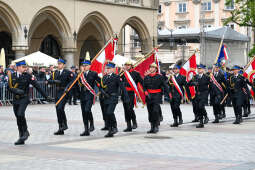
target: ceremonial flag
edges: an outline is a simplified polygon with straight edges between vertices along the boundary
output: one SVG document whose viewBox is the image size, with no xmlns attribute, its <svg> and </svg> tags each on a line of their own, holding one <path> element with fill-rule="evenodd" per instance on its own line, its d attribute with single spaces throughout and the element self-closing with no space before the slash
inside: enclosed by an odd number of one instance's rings
<svg viewBox="0 0 255 170">
<path fill-rule="evenodd" d="M 247 78 L 252 84 L 253 82 L 254 77 L 255 79 L 255 57 L 253 57 L 253 58 L 249 63 L 244 69 L 244 71 L 243 76 Z M 248 86 L 253 97 L 254 97 L 254 92 L 250 86 Z"/>
<path fill-rule="evenodd" d="M 149 55 L 150 56 L 144 59 L 138 64 L 136 66 L 135 65 L 133 69 L 138 72 L 139 72 L 142 78 L 146 77 L 145 76 L 145 72 L 149 69 L 150 64 L 155 63 L 155 55 L 156 54 L 152 53 Z"/>
<path fill-rule="evenodd" d="M 196 71 L 195 71 L 197 67 L 196 53 L 195 53 L 185 62 L 180 70 L 180 74 L 186 77 L 186 81 L 189 82 L 191 79 L 192 81 L 193 76 L 197 75 L 196 74 Z M 190 86 L 189 89 L 191 96 L 191 98 L 194 98 L 195 96 L 195 88 L 194 86 Z M 187 97 L 187 92 L 186 95 Z"/>
<path fill-rule="evenodd" d="M 188 73 L 192 68 L 195 69 L 197 68 L 196 58 L 196 54 L 194 53 L 183 65 L 180 70 L 180 74 L 184 76 L 187 76 Z"/>
<path fill-rule="evenodd" d="M 222 65 L 220 66 L 225 66 L 225 64 L 229 57 L 227 51 L 226 46 L 224 45 L 222 45 L 221 48 L 219 55 L 217 59 L 217 64 Z"/>
<path fill-rule="evenodd" d="M 110 40 L 102 49 L 92 61 L 92 62 L 90 70 L 93 71 L 97 72 L 100 75 L 98 76 L 103 76 L 104 67 L 107 61 L 112 61 L 114 57 L 114 52 L 112 40 Z"/>
</svg>

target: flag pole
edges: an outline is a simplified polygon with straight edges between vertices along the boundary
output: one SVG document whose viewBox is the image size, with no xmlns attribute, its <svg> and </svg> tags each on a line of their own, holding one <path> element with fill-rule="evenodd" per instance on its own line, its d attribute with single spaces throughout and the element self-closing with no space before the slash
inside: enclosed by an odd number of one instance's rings
<svg viewBox="0 0 255 170">
<path fill-rule="evenodd" d="M 196 49 L 194 53 L 183 63 L 181 67 L 183 67 L 190 59 L 193 55 L 197 53 L 198 49 Z"/>
<path fill-rule="evenodd" d="M 69 87 L 63 94 L 60 99 L 56 102 L 56 106 L 61 102 L 66 95 L 72 88 L 79 79 L 81 76 L 81 74 L 84 72 L 81 72 Z M 97 54 L 92 60 L 91 63 L 99 56 L 106 47 L 112 40 L 113 39 L 111 36 L 111 38 L 106 44 Z"/>
<path fill-rule="evenodd" d="M 244 73 L 248 68 L 251 63 L 255 60 L 255 55 L 252 59 L 246 66 L 243 70 Z"/>
<path fill-rule="evenodd" d="M 106 47 L 113 39 L 113 37 L 111 37 L 111 38 L 104 46 L 97 54 L 92 60 L 91 62 L 92 64 L 94 60 L 98 58 L 98 57 L 103 51 Z"/>
<path fill-rule="evenodd" d="M 221 40 L 219 48 L 217 53 L 216 58 L 214 62 L 214 64 L 216 64 L 219 57 L 219 56 L 222 46 L 225 36 L 226 30 L 227 32 L 227 28 L 225 25 L 225 29 Z"/>
</svg>

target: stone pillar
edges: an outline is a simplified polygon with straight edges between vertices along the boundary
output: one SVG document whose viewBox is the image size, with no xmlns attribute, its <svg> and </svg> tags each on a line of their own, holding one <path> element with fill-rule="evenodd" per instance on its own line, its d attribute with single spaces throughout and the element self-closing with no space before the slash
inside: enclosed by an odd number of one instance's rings
<svg viewBox="0 0 255 170">
<path fill-rule="evenodd" d="M 26 54 L 27 49 L 28 51 L 28 47 L 24 46 L 16 46 L 12 47 L 12 50 L 15 51 L 15 59 L 18 59 L 24 57 Z"/>
<path fill-rule="evenodd" d="M 66 61 L 67 61 L 66 64 L 66 68 L 68 68 L 68 69 L 72 66 L 73 66 L 75 62 L 74 58 L 75 54 L 75 49 L 64 49 L 63 52 L 63 56 Z"/>
</svg>

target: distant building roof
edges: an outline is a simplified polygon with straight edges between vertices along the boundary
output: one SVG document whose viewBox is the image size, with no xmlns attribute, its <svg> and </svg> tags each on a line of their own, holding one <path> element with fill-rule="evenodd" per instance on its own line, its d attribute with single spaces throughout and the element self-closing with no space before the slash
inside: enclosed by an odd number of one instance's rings
<svg viewBox="0 0 255 170">
<path fill-rule="evenodd" d="M 249 37 L 238 32 L 229 27 L 212 27 L 210 28 L 205 28 L 204 31 L 204 35 L 206 38 L 207 39 L 221 39 L 225 31 L 227 28 L 224 39 L 226 41 L 241 41 L 248 42 L 250 41 Z M 192 41 L 192 40 L 199 41 L 201 35 L 200 28 L 189 28 L 185 29 L 179 29 L 175 30 L 172 32 L 172 36 L 177 39 L 179 39 L 184 38 L 184 39 Z M 162 29 L 164 30 L 158 30 L 158 39 L 166 39 L 170 38 L 171 35 L 171 31 L 167 29 Z"/>
</svg>

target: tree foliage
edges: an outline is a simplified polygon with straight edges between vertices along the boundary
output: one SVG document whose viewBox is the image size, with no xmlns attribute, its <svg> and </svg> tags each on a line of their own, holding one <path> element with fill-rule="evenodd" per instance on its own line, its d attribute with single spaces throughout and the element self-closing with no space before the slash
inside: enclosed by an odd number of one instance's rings
<svg viewBox="0 0 255 170">
<path fill-rule="evenodd" d="M 225 5 L 228 6 L 229 6 L 234 2 L 235 7 L 234 10 L 231 11 L 231 16 L 228 18 L 227 19 L 224 24 L 228 24 L 228 23 L 232 22 L 240 26 L 242 26 L 251 27 L 253 31 L 254 35 L 254 39 L 255 37 L 255 0 L 227 0 Z M 254 56 L 255 54 L 255 43 L 249 54 L 250 56 Z"/>
</svg>

